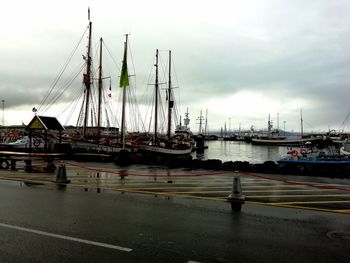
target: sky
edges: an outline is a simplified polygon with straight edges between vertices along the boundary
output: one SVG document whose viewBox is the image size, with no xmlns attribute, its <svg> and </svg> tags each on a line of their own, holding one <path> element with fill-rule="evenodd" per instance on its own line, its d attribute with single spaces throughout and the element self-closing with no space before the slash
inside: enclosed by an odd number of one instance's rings
<svg viewBox="0 0 350 263">
<path fill-rule="evenodd" d="M 124 35 L 129 33 L 133 69 L 139 93 L 148 85 L 150 68 L 154 60 L 155 50 L 172 50 L 173 62 L 176 67 L 177 92 L 179 110 L 182 117 L 188 107 L 191 131 L 198 131 L 198 116 L 207 112 L 208 131 L 218 130 L 226 124 L 227 129 L 249 129 L 252 125 L 256 129 L 266 129 L 269 114 L 276 128 L 299 132 L 302 113 L 304 131 L 350 130 L 348 116 L 350 108 L 350 74 L 350 2 L 346 0 L 218 0 L 214 1 L 166 0 L 130 1 L 107 0 L 43 1 L 35 0 L 29 1 L 13 1 L 1 2 L 0 21 L 2 26 L 0 48 L 0 98 L 2 105 L 1 125 L 28 123 L 34 115 L 31 108 L 39 106 L 88 24 L 87 10 L 90 6 L 93 31 L 96 42 L 101 35 L 118 64 L 122 62 Z M 118 72 L 113 71 L 113 87 L 118 85 Z M 86 51 L 82 49 L 78 54 L 79 60 Z M 67 102 L 72 98 L 68 95 L 64 97 Z M 81 86 L 81 80 L 76 80 L 77 86 Z"/>
</svg>

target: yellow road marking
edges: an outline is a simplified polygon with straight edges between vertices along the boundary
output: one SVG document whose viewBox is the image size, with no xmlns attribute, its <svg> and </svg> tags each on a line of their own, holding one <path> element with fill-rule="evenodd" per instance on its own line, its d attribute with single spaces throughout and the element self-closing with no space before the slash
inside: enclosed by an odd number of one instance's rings
<svg viewBox="0 0 350 263">
<path fill-rule="evenodd" d="M 301 201 L 283 202 L 269 202 L 266 204 L 277 205 L 285 205 L 302 204 L 327 204 L 346 203 L 350 203 L 350 200 L 333 200 L 328 201 Z"/>
<path fill-rule="evenodd" d="M 230 193 L 232 189 L 226 190 L 228 191 L 217 190 L 213 190 L 203 191 L 205 190 L 204 188 L 202 192 L 201 190 L 197 191 L 171 191 L 172 194 L 193 194 L 222 193 Z M 186 187 L 169 187 L 165 188 L 159 187 L 150 188 L 146 187 L 132 188 L 127 187 L 127 189 L 138 190 L 168 190 L 166 191 L 185 188 L 186 190 Z M 277 191 L 279 190 L 271 191 L 243 191 L 243 194 L 250 192 L 296 192 L 319 192 L 319 190 L 311 190 L 304 189 L 306 190 L 287 190 Z M 295 197 L 298 195 L 281 195 L 279 196 L 288 197 Z M 261 198 L 264 197 L 280 197 L 277 195 L 274 195 L 270 196 L 261 196 Z M 259 197 L 260 199 L 260 196 L 245 196 L 248 198 L 254 198 Z M 314 195 L 299 195 L 308 197 Z M 340 196 L 338 195 L 328 195 L 331 196 Z M 332 189 L 332 191 L 337 191 L 333 189 Z M 321 196 L 326 196 L 324 195 L 318 195 Z"/>
<path fill-rule="evenodd" d="M 313 207 L 303 206 L 284 205 L 276 204 L 270 204 L 268 205 L 274 206 L 290 208 L 299 209 L 312 210 L 316 211 L 329 212 L 337 213 L 337 210 L 327 209 Z"/>
<path fill-rule="evenodd" d="M 215 200 L 219 201 L 226 200 L 226 198 L 218 197 L 211 197 L 187 195 L 186 194 L 180 195 L 175 194 L 168 192 L 155 192 L 149 191 L 135 190 L 133 189 L 131 190 L 127 188 L 116 188 L 118 189 L 114 189 L 114 190 L 122 192 L 137 193 L 148 194 L 166 196 L 177 196 L 194 198 L 198 199 L 211 200 Z"/>
<path fill-rule="evenodd" d="M 247 189 L 256 188 L 264 188 L 268 187 L 269 188 L 305 188 L 305 186 L 303 185 L 296 185 L 280 184 L 274 184 L 272 185 L 262 185 L 250 186 L 245 188 L 243 184 L 242 186 L 243 190 Z"/>
<path fill-rule="evenodd" d="M 168 193 L 177 194 L 202 194 L 219 193 L 226 193 L 228 194 L 232 191 L 171 191 Z M 166 190 L 170 190 L 168 189 L 163 189 Z"/>
<path fill-rule="evenodd" d="M 350 195 L 350 194 L 316 194 L 318 195 L 315 194 L 311 195 L 264 195 L 258 196 L 260 195 L 254 196 L 245 196 L 248 198 L 285 198 L 302 197 L 341 197 L 341 196 L 345 197 L 349 197 Z"/>
<path fill-rule="evenodd" d="M 289 189 L 271 190 L 268 189 L 264 190 L 246 190 L 242 191 L 245 193 L 252 192 L 320 192 L 320 190 L 318 189 Z M 327 190 L 322 190 L 322 192 L 327 191 L 340 191 L 336 189 L 325 189 Z"/>
<path fill-rule="evenodd" d="M 108 190 L 124 192 L 156 195 L 163 196 L 175 196 L 207 200 L 222 201 L 226 201 L 226 196 L 204 196 L 208 194 L 230 193 L 232 185 L 231 177 L 225 180 L 220 180 L 216 177 L 202 176 L 197 178 L 163 177 L 157 177 L 157 180 L 153 180 L 154 176 L 146 176 L 140 177 L 131 176 L 124 180 L 120 180 L 119 176 L 102 176 L 98 178 L 95 176 L 89 176 L 83 172 L 80 172 L 75 175 L 68 174 L 69 179 L 71 179 L 71 183 L 66 187 L 93 189 Z M 292 192 L 317 192 L 342 191 L 337 189 L 314 189 L 306 188 L 308 185 L 300 185 L 275 183 L 267 185 L 262 185 L 264 178 L 260 182 L 252 181 L 246 184 L 242 183 L 244 193 L 253 193 L 266 192 L 277 193 L 281 192 L 285 193 Z M 303 209 L 350 214 L 350 209 L 329 209 L 310 207 L 304 205 L 323 204 L 341 204 L 350 203 L 350 200 L 320 201 L 264 202 L 246 200 L 246 203 Z M 41 187 L 57 185 L 54 181 L 56 175 L 53 173 L 27 173 L 12 171 L 6 171 L 6 174 L 1 173 L 0 179 L 19 181 L 26 181 L 36 183 L 44 183 Z M 307 198 L 312 197 L 348 197 L 350 194 L 317 194 L 310 195 L 305 194 L 301 195 L 267 195 L 261 196 L 257 195 L 247 196 L 247 198 L 290 198 L 303 197 Z M 198 190 L 196 191 L 172 191 L 178 189 Z M 227 191 L 215 191 L 215 189 L 227 189 Z M 176 183 L 167 183 L 168 179 Z M 148 185 L 146 186 L 140 186 L 140 184 Z M 207 191 L 200 191 L 202 189 Z M 140 187 L 134 187 L 139 185 Z"/>
<path fill-rule="evenodd" d="M 267 203 L 255 201 L 246 201 L 246 203 L 261 205 L 265 205 L 272 206 L 288 208 L 299 209 L 309 210 L 326 212 L 339 213 L 346 213 L 344 214 L 350 213 L 350 210 L 341 210 L 329 209 L 313 207 L 296 205 L 288 205 L 288 203 Z"/>
<path fill-rule="evenodd" d="M 348 209 L 344 209 L 340 210 L 333 210 L 339 213 L 350 214 L 350 210 Z"/>
<path fill-rule="evenodd" d="M 314 189 L 300 189 L 280 190 L 271 190 L 265 189 L 267 190 L 246 190 L 242 192 L 245 193 L 254 193 L 263 192 L 261 193 L 270 192 L 277 192 L 275 193 L 284 192 L 320 192 L 320 190 Z M 127 187 L 127 185 L 125 185 L 128 189 L 132 189 L 136 190 L 140 189 L 153 190 L 162 190 L 162 189 L 166 190 L 187 189 L 191 189 L 200 188 L 198 187 L 186 186 L 178 187 L 169 185 L 168 187 L 160 187 L 162 186 L 156 187 Z M 171 192 L 174 193 L 197 193 L 226 192 L 231 192 L 231 187 L 201 187 L 199 187 L 204 189 L 202 190 L 207 190 L 208 188 L 217 189 L 229 189 L 226 191 L 219 190 L 217 191 L 213 190 L 203 191 L 181 191 Z M 336 189 L 328 189 L 325 191 L 339 191 Z M 274 198 L 277 195 L 273 195 Z M 309 196 L 311 195 L 307 195 L 305 196 Z M 286 195 L 289 196 L 291 195 Z"/>
</svg>

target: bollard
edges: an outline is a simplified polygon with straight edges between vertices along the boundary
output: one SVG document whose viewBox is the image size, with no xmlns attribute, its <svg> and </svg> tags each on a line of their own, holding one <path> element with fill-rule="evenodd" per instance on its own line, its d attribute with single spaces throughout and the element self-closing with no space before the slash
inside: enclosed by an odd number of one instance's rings
<svg viewBox="0 0 350 263">
<path fill-rule="evenodd" d="M 242 195 L 241 183 L 240 178 L 238 171 L 235 171 L 233 178 L 232 192 L 227 198 L 227 203 L 228 201 L 231 205 L 231 209 L 234 211 L 240 211 L 242 206 L 243 203 L 244 205 L 245 199 L 245 195 Z"/>
<path fill-rule="evenodd" d="M 67 180 L 66 168 L 64 164 L 61 164 L 57 172 L 56 179 L 56 183 L 70 183 L 70 180 Z"/>
<path fill-rule="evenodd" d="M 14 171 L 18 170 L 16 168 L 16 160 L 15 159 L 11 159 L 10 169 L 13 171 Z"/>
<path fill-rule="evenodd" d="M 32 170 L 32 160 L 30 159 L 28 160 L 24 160 L 25 164 L 25 171 L 27 172 L 31 172 Z"/>
<path fill-rule="evenodd" d="M 128 176 L 127 170 L 120 170 L 119 173 L 120 179 L 123 180 L 124 180 L 125 177 Z"/>
</svg>

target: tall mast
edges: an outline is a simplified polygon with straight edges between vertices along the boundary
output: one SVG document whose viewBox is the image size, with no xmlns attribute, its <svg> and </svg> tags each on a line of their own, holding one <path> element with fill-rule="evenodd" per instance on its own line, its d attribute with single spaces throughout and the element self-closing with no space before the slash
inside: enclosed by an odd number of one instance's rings
<svg viewBox="0 0 350 263">
<path fill-rule="evenodd" d="M 224 129 L 224 136 L 226 139 L 227 135 L 227 130 L 226 126 L 226 122 L 225 120 Z"/>
<path fill-rule="evenodd" d="M 302 113 L 302 109 L 300 110 L 301 116 L 301 138 L 303 138 L 303 120 Z"/>
<path fill-rule="evenodd" d="M 207 127 L 208 123 L 206 122 L 208 122 L 207 117 L 208 119 L 208 109 L 206 109 L 205 124 L 204 135 L 207 135 Z"/>
<path fill-rule="evenodd" d="M 202 110 L 200 110 L 200 115 L 198 119 L 199 121 L 199 134 L 202 134 L 202 122 L 203 118 L 202 114 Z"/>
<path fill-rule="evenodd" d="M 126 95 L 126 88 L 124 85 L 122 95 L 122 111 L 121 130 L 121 137 L 123 148 L 125 148 L 125 113 Z M 127 55 L 128 39 L 128 34 L 126 34 L 126 40 L 124 44 L 124 51 L 123 66 L 125 63 L 125 68 L 126 66 L 127 67 L 127 62 L 126 64 L 127 59 Z M 127 68 L 125 69 L 128 75 Z"/>
<path fill-rule="evenodd" d="M 159 88 L 158 71 L 158 48 L 156 51 L 156 61 L 155 65 L 156 69 L 155 86 L 155 115 L 154 132 L 154 139 L 156 143 L 157 141 L 157 134 L 158 116 L 158 92 Z"/>
<path fill-rule="evenodd" d="M 168 92 L 168 126 L 167 135 L 168 139 L 170 139 L 171 131 L 171 117 L 173 105 L 172 94 L 171 88 L 172 90 L 171 75 L 171 51 L 169 51 L 169 69 Z"/>
<path fill-rule="evenodd" d="M 268 134 L 271 135 L 272 129 L 271 131 L 272 127 L 272 124 L 270 118 L 270 113 L 268 116 Z"/>
<path fill-rule="evenodd" d="M 188 116 L 189 116 L 188 109 L 187 107 L 187 110 L 185 114 L 184 123 L 184 124 L 187 131 L 190 120 Z"/>
<path fill-rule="evenodd" d="M 87 136 L 86 135 L 86 129 L 88 121 L 89 108 L 89 104 L 91 88 L 91 41 L 92 23 L 90 20 L 89 25 L 89 33 L 88 42 L 87 59 L 86 57 L 87 63 L 86 74 L 84 74 L 84 83 L 86 88 L 85 101 L 85 114 L 83 126 L 83 137 Z M 90 10 L 89 12 L 89 20 L 90 18 Z"/>
<path fill-rule="evenodd" d="M 99 70 L 98 89 L 98 111 L 97 130 L 97 136 L 98 140 L 100 138 L 101 128 L 101 112 L 102 94 L 102 44 L 103 40 L 101 36 L 100 41 L 100 53 L 99 66 Z"/>
</svg>

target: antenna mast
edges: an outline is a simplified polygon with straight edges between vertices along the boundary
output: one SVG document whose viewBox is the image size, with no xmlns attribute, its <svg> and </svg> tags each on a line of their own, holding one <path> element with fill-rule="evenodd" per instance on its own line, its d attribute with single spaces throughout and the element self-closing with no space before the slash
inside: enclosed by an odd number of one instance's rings
<svg viewBox="0 0 350 263">
<path fill-rule="evenodd" d="M 154 132 L 154 139 L 156 143 L 157 141 L 157 134 L 158 116 L 158 92 L 159 88 L 158 71 L 158 48 L 156 51 L 156 61 L 155 65 L 156 69 L 155 86 L 155 115 Z"/>
<path fill-rule="evenodd" d="M 91 40 L 92 23 L 90 20 L 90 7 L 88 10 L 89 27 L 88 47 L 86 60 L 87 64 L 86 74 L 84 74 L 84 79 L 83 79 L 86 89 L 85 110 L 85 114 L 83 128 L 83 136 L 85 139 L 86 135 L 86 129 L 88 121 L 89 108 L 89 104 L 91 88 Z"/>
<path fill-rule="evenodd" d="M 168 92 L 168 126 L 167 135 L 168 139 L 170 139 L 171 131 L 171 117 L 173 105 L 172 94 L 171 88 L 172 90 L 171 73 L 171 49 L 169 52 L 169 69 Z"/>
<path fill-rule="evenodd" d="M 101 113 L 102 95 L 102 57 L 102 44 L 103 40 L 101 36 L 100 41 L 100 55 L 99 66 L 99 70 L 98 89 L 98 111 L 97 130 L 97 140 L 99 140 L 101 132 Z"/>
</svg>

